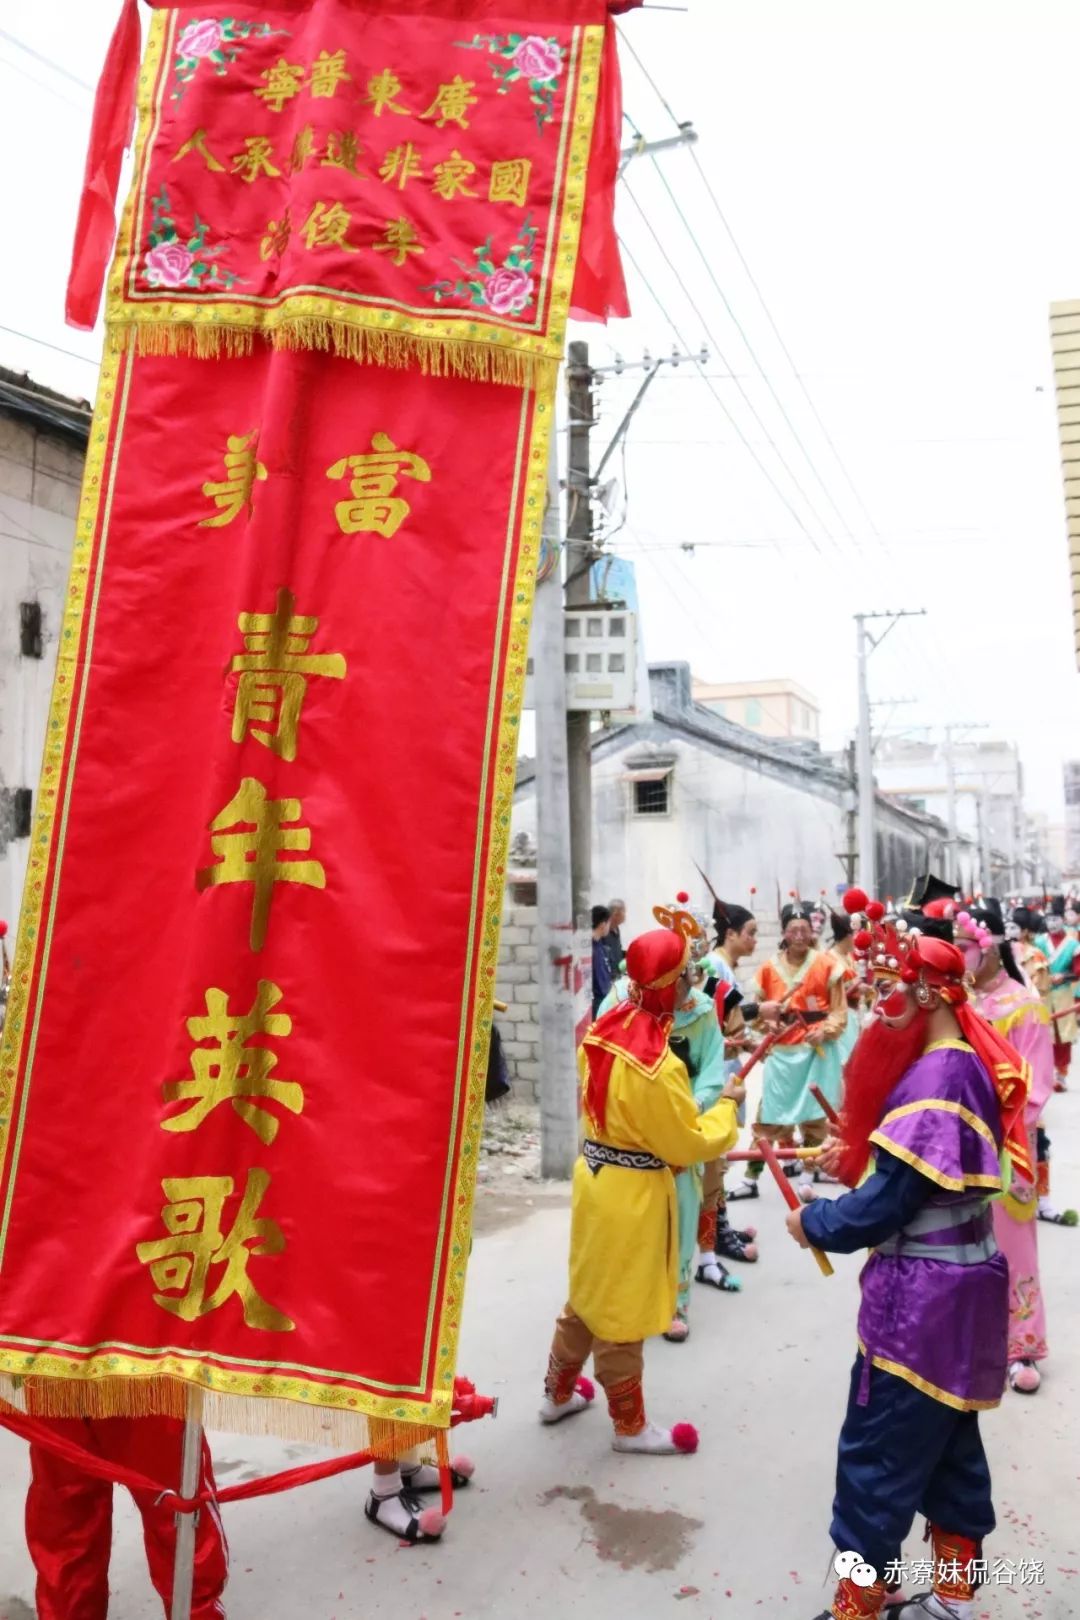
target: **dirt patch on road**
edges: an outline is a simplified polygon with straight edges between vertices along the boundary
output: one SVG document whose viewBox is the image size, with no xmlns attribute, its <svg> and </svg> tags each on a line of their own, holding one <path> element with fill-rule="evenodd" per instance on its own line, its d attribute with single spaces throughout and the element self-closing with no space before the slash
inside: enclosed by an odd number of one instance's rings
<svg viewBox="0 0 1080 1620">
<path fill-rule="evenodd" d="M 561 1499 L 579 1503 L 582 1515 L 592 1532 L 591 1540 L 601 1560 L 617 1563 L 623 1569 L 643 1568 L 650 1572 L 673 1570 L 690 1549 L 693 1533 L 703 1528 L 703 1522 L 671 1510 L 629 1509 L 599 1499 L 591 1486 L 557 1486 L 542 1494 L 542 1506 Z"/>
<path fill-rule="evenodd" d="M 565 1206 L 569 1199 L 569 1183 L 542 1181 L 540 1174 L 541 1147 L 538 1110 L 534 1106 L 509 1100 L 486 1109 L 483 1141 L 478 1168 L 473 1230 L 479 1235 L 519 1224 L 538 1209 Z"/>
</svg>

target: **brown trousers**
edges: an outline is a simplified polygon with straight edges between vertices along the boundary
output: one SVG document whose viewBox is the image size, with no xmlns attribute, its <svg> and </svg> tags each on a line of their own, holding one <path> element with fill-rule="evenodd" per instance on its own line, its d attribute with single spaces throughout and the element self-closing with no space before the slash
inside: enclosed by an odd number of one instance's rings
<svg viewBox="0 0 1080 1620">
<path fill-rule="evenodd" d="M 828 1134 L 828 1121 L 822 1117 L 816 1119 L 806 1120 L 797 1125 L 767 1125 L 758 1120 L 753 1126 L 753 1135 L 771 1142 L 775 1145 L 790 1146 L 796 1145 L 796 1131 L 801 1137 L 801 1145 L 808 1147 L 821 1147 L 826 1142 Z"/>
<path fill-rule="evenodd" d="M 598 1382 L 608 1391 L 630 1379 L 640 1380 L 643 1369 L 643 1342 L 618 1343 L 595 1337 L 587 1326 L 567 1304 L 557 1321 L 551 1349 L 551 1368 L 582 1370 L 591 1352 Z M 559 1400 L 559 1394 L 551 1384 L 553 1371 L 549 1371 L 546 1391 L 554 1399 Z"/>
</svg>

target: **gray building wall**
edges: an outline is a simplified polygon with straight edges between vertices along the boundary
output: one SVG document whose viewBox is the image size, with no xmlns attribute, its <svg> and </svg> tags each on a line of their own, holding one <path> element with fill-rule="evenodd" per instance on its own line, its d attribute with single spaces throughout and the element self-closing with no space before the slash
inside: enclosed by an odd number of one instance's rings
<svg viewBox="0 0 1080 1620">
<path fill-rule="evenodd" d="M 84 455 L 77 432 L 56 431 L 36 418 L 38 398 L 47 414 L 53 409 L 52 396 L 42 395 L 3 374 L 0 378 L 0 913 L 14 934 L 26 871 L 29 838 L 16 836 L 14 817 L 17 790 L 30 789 L 34 811 L 73 543 Z M 41 610 L 41 657 L 24 655 L 20 645 L 21 605 L 35 603 Z M 65 405 L 55 404 L 59 418 L 65 415 Z"/>
<path fill-rule="evenodd" d="M 598 734 L 593 753 L 593 896 L 600 903 L 617 894 L 628 902 L 628 937 L 651 925 L 651 907 L 686 889 L 697 905 L 711 907 L 711 898 L 693 863 L 697 862 L 724 899 L 752 906 L 764 917 L 775 914 L 778 899 L 795 889 L 805 900 L 816 899 L 823 889 L 834 902 L 847 884 L 844 856 L 850 848 L 853 795 L 848 778 L 812 745 L 781 743 L 760 737 L 692 703 L 688 665 L 675 664 L 650 667 L 653 722 Z M 916 873 L 942 867 L 946 829 L 933 818 L 918 815 L 879 797 L 877 809 L 878 855 L 882 894 L 906 895 Z M 633 785 L 626 773 L 649 763 L 672 764 L 669 813 L 645 817 L 634 813 Z M 536 807 L 531 770 L 518 781 L 513 820 L 514 832 L 535 835 Z"/>
</svg>

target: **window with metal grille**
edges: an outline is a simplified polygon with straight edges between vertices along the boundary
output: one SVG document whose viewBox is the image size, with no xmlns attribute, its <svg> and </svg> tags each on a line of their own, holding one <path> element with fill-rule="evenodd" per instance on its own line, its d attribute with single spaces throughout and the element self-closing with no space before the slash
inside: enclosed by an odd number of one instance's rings
<svg viewBox="0 0 1080 1620">
<path fill-rule="evenodd" d="M 633 782 L 634 798 L 634 813 L 639 816 L 658 815 L 666 815 L 669 811 L 669 787 L 670 777 L 666 775 L 656 780 L 641 780 Z"/>
<path fill-rule="evenodd" d="M 36 602 L 20 603 L 20 652 L 23 657 L 39 659 L 43 657 L 42 612 L 40 604 Z"/>
<path fill-rule="evenodd" d="M 19 788 L 14 791 L 12 800 L 13 816 L 13 838 L 28 838 L 31 832 L 32 810 L 32 790 L 28 788 Z"/>
</svg>

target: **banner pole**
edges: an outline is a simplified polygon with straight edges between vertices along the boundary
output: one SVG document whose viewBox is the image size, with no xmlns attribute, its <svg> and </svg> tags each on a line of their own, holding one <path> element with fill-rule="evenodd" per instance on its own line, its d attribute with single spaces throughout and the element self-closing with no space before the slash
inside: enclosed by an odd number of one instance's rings
<svg viewBox="0 0 1080 1620">
<path fill-rule="evenodd" d="M 170 1620 L 190 1620 L 193 1596 L 195 1541 L 198 1513 L 176 1513 L 176 1533 L 172 1603 Z M 182 1453 L 180 1491 L 182 1498 L 189 1500 L 197 1495 L 201 1477 L 203 1394 L 202 1388 L 189 1385 L 187 1391 Z"/>
</svg>

